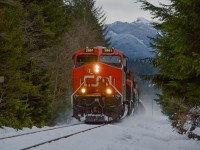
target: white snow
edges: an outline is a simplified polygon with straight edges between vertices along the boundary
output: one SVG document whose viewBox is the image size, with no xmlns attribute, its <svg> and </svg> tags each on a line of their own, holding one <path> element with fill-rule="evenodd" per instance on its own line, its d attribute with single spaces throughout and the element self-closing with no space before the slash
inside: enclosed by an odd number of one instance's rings
<svg viewBox="0 0 200 150">
<path fill-rule="evenodd" d="M 107 125 L 93 130 L 69 137 L 69 138 L 49 143 L 38 147 L 31 148 L 37 150 L 101 150 L 200 150 L 200 141 L 188 139 L 186 135 L 181 135 L 174 131 L 170 124 L 168 118 L 161 113 L 159 106 L 152 101 L 148 101 L 145 105 L 146 111 L 144 114 L 127 117 L 119 122 L 112 124 Z M 85 129 L 92 127 L 97 125 L 84 125 L 70 127 L 49 132 L 41 133 L 28 136 L 24 136 L 10 139 L 0 140 L 0 150 L 7 150 L 20 149 L 29 146 L 33 143 L 39 143 L 48 139 L 55 138 L 66 134 L 73 133 L 80 130 Z M 10 128 L 0 129 L 0 137 L 4 137 L 10 135 L 39 130 L 42 130 L 34 127 L 33 129 L 26 129 L 17 132 Z M 50 128 L 48 127 L 44 127 L 43 129 Z"/>
<path fill-rule="evenodd" d="M 142 17 L 138 17 L 136 21 L 136 23 L 146 24 L 150 24 L 151 22 L 146 19 Z"/>
<path fill-rule="evenodd" d="M 200 128 L 196 128 L 193 132 L 195 134 L 200 135 Z"/>
</svg>

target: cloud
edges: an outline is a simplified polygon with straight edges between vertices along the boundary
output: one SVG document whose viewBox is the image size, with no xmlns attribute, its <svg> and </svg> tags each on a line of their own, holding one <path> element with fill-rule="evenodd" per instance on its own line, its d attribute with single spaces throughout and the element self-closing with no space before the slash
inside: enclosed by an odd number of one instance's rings
<svg viewBox="0 0 200 150">
<path fill-rule="evenodd" d="M 98 6 L 102 6 L 105 13 L 107 17 L 106 23 L 112 23 L 116 21 L 128 22 L 132 22 L 138 18 L 138 17 L 142 17 L 147 19 L 150 20 L 151 20 L 151 16 L 152 17 L 148 11 L 141 10 L 140 8 L 141 4 L 140 3 L 136 3 L 135 4 L 136 0 L 96 0 L 96 5 Z M 149 0 L 149 2 L 154 4 L 158 5 L 158 1 L 166 3 L 165 2 L 169 0 Z"/>
<path fill-rule="evenodd" d="M 106 13 L 107 19 L 106 23 L 111 23 L 117 21 L 129 22 L 133 22 L 135 20 L 139 17 L 143 17 L 149 19 L 150 17 L 150 15 L 149 14 L 145 12 L 140 10 L 140 5 L 138 3 L 134 3 L 134 1 L 132 0 L 96 0 L 97 7 L 98 6 L 102 6 L 105 13 Z"/>
</svg>

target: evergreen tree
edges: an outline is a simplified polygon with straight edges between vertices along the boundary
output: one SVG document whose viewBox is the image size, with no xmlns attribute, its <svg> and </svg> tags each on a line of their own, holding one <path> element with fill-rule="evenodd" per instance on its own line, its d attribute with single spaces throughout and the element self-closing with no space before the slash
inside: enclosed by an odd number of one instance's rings
<svg viewBox="0 0 200 150">
<path fill-rule="evenodd" d="M 157 29 L 161 30 L 162 34 L 157 37 L 153 46 L 156 50 L 155 52 L 157 56 L 154 61 L 154 64 L 159 67 L 161 73 L 152 80 L 162 89 L 161 103 L 164 107 L 164 111 L 169 114 L 173 122 L 173 125 L 177 127 L 181 133 L 185 132 L 183 129 L 184 124 L 190 119 L 193 129 L 190 127 L 190 131 L 194 130 L 198 124 L 198 120 L 200 117 L 199 109 L 200 103 L 200 52 L 199 48 L 200 46 L 200 15 L 199 11 L 200 7 L 200 1 L 192 0 L 170 0 L 171 4 L 169 5 L 162 4 L 157 7 L 144 0 L 137 0 L 142 3 L 142 9 L 150 11 L 154 16 L 154 18 L 158 18 L 162 22 L 154 24 Z M 195 115 L 195 117 L 191 117 Z"/>
<path fill-rule="evenodd" d="M 12 126 L 16 128 L 20 128 L 23 126 L 31 126 L 32 124 L 31 118 L 29 114 L 31 110 L 28 106 L 27 101 L 27 91 L 30 87 L 28 82 L 24 80 L 24 73 L 21 69 L 25 64 L 24 50 L 23 47 L 24 43 L 23 22 L 23 9 L 19 2 L 13 1 L 1 1 L 0 2 L 0 76 L 3 76 L 5 80 L 3 83 L 0 83 L 0 126 Z"/>
<path fill-rule="evenodd" d="M 59 44 L 65 31 L 67 27 L 67 19 L 65 15 L 64 8 L 64 4 L 62 0 L 52 0 L 48 1 L 42 0 L 33 0 L 35 1 L 23 0 L 24 12 L 24 27 L 25 31 L 26 43 L 25 48 L 27 53 L 26 54 L 28 61 L 27 65 L 25 69 L 27 73 L 27 79 L 33 87 L 33 89 L 29 91 L 28 96 L 28 103 L 33 110 L 31 113 L 32 118 L 35 124 L 39 126 L 52 122 L 51 119 L 53 112 L 54 97 L 53 96 L 53 90 L 51 78 L 52 74 L 50 65 L 50 56 L 52 52 L 52 47 Z"/>
<path fill-rule="evenodd" d="M 8 1 L 0 0 L 0 42 L 1 46 L 0 51 L 0 76 L 3 76 L 5 79 L 4 83 L 0 83 L 0 126 L 11 126 L 16 128 L 20 128 L 25 126 L 29 127 L 33 125 L 41 126 L 52 122 L 51 117 L 52 117 L 54 100 L 52 92 L 53 90 L 51 78 L 52 74 L 50 65 L 51 59 L 49 57 L 52 52 L 50 48 L 59 44 L 67 28 L 68 20 L 64 8 L 64 4 L 62 0 L 38 1 L 40 0 L 24 0 Z"/>
<path fill-rule="evenodd" d="M 84 41 L 83 42 L 83 46 L 81 46 L 81 48 L 87 46 L 86 44 L 88 43 L 88 46 L 95 46 L 100 45 L 107 46 L 109 41 L 108 42 L 105 38 L 105 33 L 106 29 L 105 24 L 105 20 L 106 18 L 104 12 L 103 12 L 101 7 L 96 7 L 95 4 L 95 0 L 71 0 L 70 3 L 70 4 L 72 8 L 72 12 L 71 10 L 72 15 L 71 15 L 74 28 L 76 26 L 81 29 L 82 28 L 82 30 L 85 30 L 80 33 L 83 37 L 82 38 L 86 40 Z M 92 42 L 87 42 L 88 36 L 91 36 L 88 38 L 94 41 Z"/>
</svg>

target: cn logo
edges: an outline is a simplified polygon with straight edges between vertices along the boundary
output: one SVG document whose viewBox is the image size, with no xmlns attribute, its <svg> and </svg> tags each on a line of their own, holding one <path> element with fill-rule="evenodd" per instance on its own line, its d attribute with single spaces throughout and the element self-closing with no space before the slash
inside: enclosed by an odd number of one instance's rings
<svg viewBox="0 0 200 150">
<path fill-rule="evenodd" d="M 84 76 L 84 86 L 87 87 L 87 86 L 90 87 L 98 87 L 99 85 L 99 81 L 102 80 L 102 82 L 106 84 L 107 87 L 108 85 L 112 84 L 112 76 L 109 76 L 109 78 L 104 78 L 101 76 L 96 76 L 96 80 L 95 83 L 91 84 L 89 84 L 87 83 L 88 79 L 90 80 L 95 79 L 95 76 L 93 75 L 86 75 L 88 76 Z"/>
</svg>

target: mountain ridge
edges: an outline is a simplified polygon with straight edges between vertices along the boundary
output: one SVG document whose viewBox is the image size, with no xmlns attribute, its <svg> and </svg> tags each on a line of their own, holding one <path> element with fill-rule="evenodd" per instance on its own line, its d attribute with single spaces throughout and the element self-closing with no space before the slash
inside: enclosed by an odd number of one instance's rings
<svg viewBox="0 0 200 150">
<path fill-rule="evenodd" d="M 149 21 L 144 18 L 140 17 L 135 21 L 130 23 L 126 22 L 117 21 L 111 24 L 106 25 L 107 27 L 107 35 L 106 37 L 111 39 L 110 42 L 111 42 L 110 46 L 120 50 L 121 51 L 127 56 L 128 56 L 134 59 L 139 58 L 139 59 L 150 58 L 154 57 L 154 54 L 151 52 L 154 51 L 150 47 L 150 42 L 154 42 L 148 37 L 155 38 L 158 33 L 158 31 L 154 28 L 153 27 L 150 21 Z"/>
</svg>

